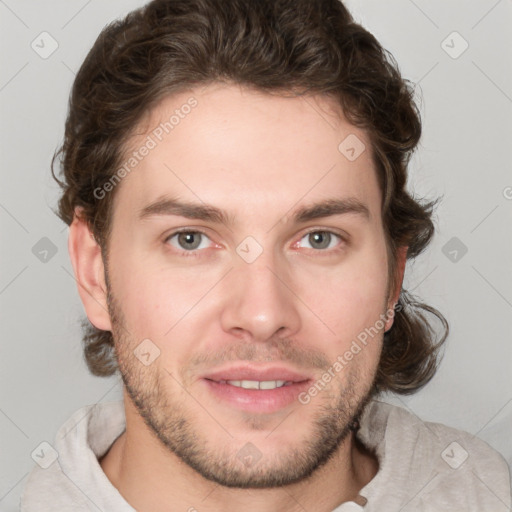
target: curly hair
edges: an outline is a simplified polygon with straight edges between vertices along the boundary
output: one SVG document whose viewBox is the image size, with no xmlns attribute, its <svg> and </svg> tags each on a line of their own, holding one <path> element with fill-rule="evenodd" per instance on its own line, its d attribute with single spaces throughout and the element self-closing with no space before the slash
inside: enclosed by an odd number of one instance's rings
<svg viewBox="0 0 512 512">
<path fill-rule="evenodd" d="M 373 35 L 356 22 L 340 0 L 155 0 L 104 27 L 81 67 L 72 87 L 63 143 L 53 156 L 52 175 L 62 189 L 57 215 L 69 226 L 77 214 L 86 222 L 107 261 L 115 189 L 104 198 L 98 198 L 95 190 L 107 183 L 121 164 L 128 140 L 146 112 L 166 96 L 197 86 L 217 82 L 231 83 L 270 93 L 297 96 L 317 93 L 333 98 L 353 125 L 364 129 L 371 143 L 372 155 L 382 193 L 382 214 L 389 257 L 390 277 L 395 276 L 398 248 L 408 247 L 407 258 L 414 258 L 429 244 L 434 232 L 432 215 L 435 202 L 418 201 L 406 189 L 408 164 L 421 136 L 421 122 L 412 84 L 403 78 L 392 55 L 380 45 Z M 375 392 L 412 393 L 426 384 L 434 374 L 440 359 L 440 349 L 448 334 L 448 324 L 439 311 L 416 301 L 401 289 L 393 327 L 385 334 L 380 363 L 374 385 Z M 117 369 L 112 332 L 97 329 L 86 320 L 83 325 L 84 355 L 90 371 L 97 376 L 113 375 Z M 431 314 L 442 322 L 441 334 L 436 335 L 426 315 Z M 59 155 L 62 181 L 55 176 L 54 167 Z"/>
</svg>

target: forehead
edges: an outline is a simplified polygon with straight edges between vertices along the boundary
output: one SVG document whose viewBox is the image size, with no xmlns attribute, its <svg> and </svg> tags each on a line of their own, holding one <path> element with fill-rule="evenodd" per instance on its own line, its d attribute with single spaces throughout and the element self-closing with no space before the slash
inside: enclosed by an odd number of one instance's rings
<svg viewBox="0 0 512 512">
<path fill-rule="evenodd" d="M 285 97 L 225 84 L 215 84 L 169 96 L 156 105 L 139 124 L 124 156 L 125 175 L 118 186 L 114 216 L 128 217 L 135 223 L 139 210 L 166 194 L 190 201 L 212 204 L 231 212 L 269 217 L 315 200 L 350 197 L 367 204 L 370 211 L 376 214 L 380 207 L 380 194 L 367 133 L 346 121 L 334 100 L 319 96 Z"/>
</svg>

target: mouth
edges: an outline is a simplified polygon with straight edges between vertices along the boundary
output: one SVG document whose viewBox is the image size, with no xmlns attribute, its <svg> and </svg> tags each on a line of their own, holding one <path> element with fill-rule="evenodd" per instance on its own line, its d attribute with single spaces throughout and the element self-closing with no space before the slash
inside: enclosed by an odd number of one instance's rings
<svg viewBox="0 0 512 512">
<path fill-rule="evenodd" d="M 292 381 L 274 380 L 260 381 L 254 380 L 231 380 L 227 381 L 217 381 L 221 384 L 226 384 L 237 387 L 245 389 L 262 390 L 270 390 L 294 384 Z"/>
<path fill-rule="evenodd" d="M 312 381 L 312 377 L 289 368 L 283 367 L 266 367 L 250 365 L 230 367 L 217 370 L 204 376 L 200 379 L 204 384 L 209 392 L 216 401 L 233 408 L 249 412 L 270 414 L 285 409 L 297 402 L 298 395 L 308 387 Z"/>
</svg>

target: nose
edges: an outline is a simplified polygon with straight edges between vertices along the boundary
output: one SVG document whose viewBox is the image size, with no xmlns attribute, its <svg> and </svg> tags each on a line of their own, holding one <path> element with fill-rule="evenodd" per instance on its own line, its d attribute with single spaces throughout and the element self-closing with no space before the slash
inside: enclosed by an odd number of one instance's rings
<svg viewBox="0 0 512 512">
<path fill-rule="evenodd" d="M 284 338 L 292 336 L 301 329 L 301 319 L 298 308 L 300 301 L 293 289 L 293 283 L 284 263 L 278 267 L 269 251 L 264 251 L 255 262 L 249 263 L 240 258 L 236 261 L 233 269 L 224 281 L 225 290 L 223 295 L 225 299 L 222 305 L 221 320 L 222 327 L 226 332 L 253 342 L 265 342 L 276 337 Z"/>
</svg>

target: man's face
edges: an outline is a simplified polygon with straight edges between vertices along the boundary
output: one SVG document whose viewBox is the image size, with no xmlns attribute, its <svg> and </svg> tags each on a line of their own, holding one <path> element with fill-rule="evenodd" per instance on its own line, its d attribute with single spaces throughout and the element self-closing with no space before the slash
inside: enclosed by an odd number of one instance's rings
<svg viewBox="0 0 512 512">
<path fill-rule="evenodd" d="M 388 309 L 388 261 L 381 215 L 381 197 L 366 135 L 329 110 L 334 105 L 323 98 L 283 98 L 229 86 L 215 85 L 166 98 L 152 113 L 144 134 L 132 143 L 133 150 L 148 142 L 148 134 L 157 143 L 117 187 L 108 267 L 110 311 L 119 364 L 126 388 L 141 416 L 166 446 L 201 474 L 226 486 L 259 487 L 281 485 L 302 479 L 327 460 L 348 433 L 348 425 L 367 400 L 381 352 L 383 328 L 348 359 L 344 355 L 366 328 L 382 327 L 381 315 Z M 163 198 L 191 206 L 187 210 L 146 208 Z M 179 109 L 181 117 L 168 134 L 153 131 Z M 335 210 L 308 210 L 315 204 L 337 201 Z M 192 95 L 197 101 L 195 108 L 181 108 Z M 356 136 L 367 148 L 354 160 L 363 146 L 353 148 Z M 199 215 L 219 209 L 225 217 Z"/>
</svg>

